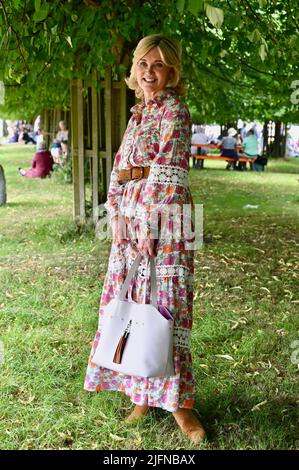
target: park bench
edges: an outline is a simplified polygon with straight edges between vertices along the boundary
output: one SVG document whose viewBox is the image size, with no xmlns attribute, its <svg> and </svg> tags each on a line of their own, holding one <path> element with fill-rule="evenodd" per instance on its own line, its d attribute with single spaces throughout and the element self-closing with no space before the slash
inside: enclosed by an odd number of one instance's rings
<svg viewBox="0 0 299 470">
<path fill-rule="evenodd" d="M 203 169 L 204 167 L 204 160 L 208 159 L 211 160 L 216 160 L 228 162 L 232 162 L 236 161 L 234 158 L 222 156 L 218 154 L 217 155 L 209 154 L 205 155 L 192 155 L 192 157 L 198 159 L 196 160 L 200 160 L 200 164 L 199 169 Z M 192 144 L 192 146 L 201 148 L 212 149 L 216 149 L 220 150 L 222 148 L 218 145 L 212 144 Z M 241 162 L 251 162 L 251 163 L 255 161 L 255 158 L 248 158 L 240 156 L 239 155 L 238 161 Z M 237 146 L 237 151 L 240 152 L 243 150 L 243 146 Z"/>
</svg>

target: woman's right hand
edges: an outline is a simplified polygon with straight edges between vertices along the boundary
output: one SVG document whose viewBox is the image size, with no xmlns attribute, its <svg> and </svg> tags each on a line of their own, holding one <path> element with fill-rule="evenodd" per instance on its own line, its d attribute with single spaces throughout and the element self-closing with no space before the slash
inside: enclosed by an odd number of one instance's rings
<svg viewBox="0 0 299 470">
<path fill-rule="evenodd" d="M 120 221 L 118 217 L 114 217 L 111 222 L 112 230 L 112 239 L 114 243 L 118 244 L 122 243 L 127 242 L 126 233 L 126 225 L 123 219 L 123 223 L 121 223 L 121 218 Z"/>
</svg>

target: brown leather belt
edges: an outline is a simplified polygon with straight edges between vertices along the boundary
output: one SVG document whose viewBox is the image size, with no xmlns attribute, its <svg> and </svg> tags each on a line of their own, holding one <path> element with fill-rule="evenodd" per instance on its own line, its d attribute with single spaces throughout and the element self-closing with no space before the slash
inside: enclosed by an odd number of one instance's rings
<svg viewBox="0 0 299 470">
<path fill-rule="evenodd" d="M 150 166 L 146 167 L 135 167 L 123 169 L 119 170 L 118 178 L 118 182 L 121 183 L 130 180 L 147 178 L 149 174 L 150 170 Z"/>
</svg>

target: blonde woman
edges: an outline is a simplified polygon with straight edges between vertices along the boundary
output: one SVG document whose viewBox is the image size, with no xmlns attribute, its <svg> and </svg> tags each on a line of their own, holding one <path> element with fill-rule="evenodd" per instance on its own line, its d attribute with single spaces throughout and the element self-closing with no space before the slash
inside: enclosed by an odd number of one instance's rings
<svg viewBox="0 0 299 470">
<path fill-rule="evenodd" d="M 132 299 L 141 304 L 143 297 L 147 256 L 154 256 L 158 283 L 158 303 L 168 308 L 174 318 L 174 353 L 175 375 L 167 377 L 144 378 L 129 376 L 99 367 L 91 361 L 102 332 L 97 331 L 93 344 L 85 381 L 85 390 L 90 391 L 114 390 L 124 392 L 135 405 L 126 422 L 138 420 L 147 413 L 150 407 L 158 407 L 171 412 L 184 434 L 195 444 L 201 443 L 206 433 L 192 410 L 195 400 L 195 388 L 190 350 L 190 336 L 192 324 L 193 289 L 193 252 L 183 238 L 152 238 L 150 223 L 154 210 L 193 204 L 188 184 L 188 169 L 190 149 L 191 125 L 188 109 L 178 98 L 184 91 L 181 75 L 181 48 L 177 41 L 163 35 L 151 35 L 142 39 L 135 50 L 130 76 L 127 83 L 141 101 L 131 109 L 132 116 L 129 122 L 120 148 L 115 157 L 106 206 L 111 220 L 113 238 L 108 268 L 101 297 L 100 318 L 103 313 L 102 307 L 110 302 L 119 293 L 128 270 L 138 253 L 144 255 L 131 291 Z M 167 228 L 171 230 L 171 223 L 169 219 Z M 120 222 L 125 220 L 125 230 Z"/>
</svg>

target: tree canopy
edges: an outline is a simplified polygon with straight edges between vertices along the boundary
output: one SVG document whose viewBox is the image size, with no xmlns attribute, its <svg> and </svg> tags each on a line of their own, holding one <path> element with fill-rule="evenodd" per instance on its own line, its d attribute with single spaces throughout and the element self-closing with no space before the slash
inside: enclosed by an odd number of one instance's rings
<svg viewBox="0 0 299 470">
<path fill-rule="evenodd" d="M 0 109 L 1 115 L 16 115 L 31 118 L 44 107 L 69 106 L 69 83 L 72 78 L 88 78 L 93 68 L 102 74 L 107 66 L 112 66 L 115 77 L 127 72 L 134 47 L 143 36 L 159 32 L 174 35 L 182 41 L 184 74 L 188 85 L 187 101 L 197 122 L 217 122 L 221 123 L 239 118 L 248 119 L 277 119 L 287 122 L 299 122 L 298 101 L 296 91 L 299 87 L 299 39 L 298 35 L 299 15 L 298 2 L 294 0 L 211 0 L 207 2 L 200 0 L 155 1 L 127 0 L 80 1 L 76 0 L 30 0 L 0 0 L 0 79 L 5 83 L 5 103 Z"/>
</svg>

